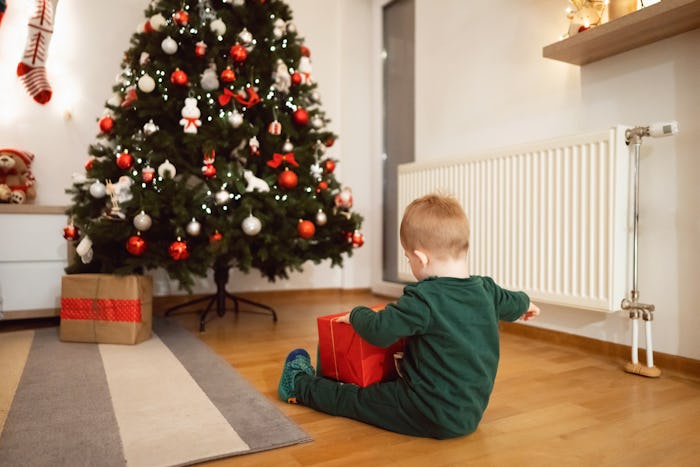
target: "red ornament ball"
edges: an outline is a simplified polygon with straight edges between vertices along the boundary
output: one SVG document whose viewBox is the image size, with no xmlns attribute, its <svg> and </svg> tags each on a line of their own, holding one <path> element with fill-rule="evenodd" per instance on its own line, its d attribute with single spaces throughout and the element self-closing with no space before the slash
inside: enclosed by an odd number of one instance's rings
<svg viewBox="0 0 700 467">
<path fill-rule="evenodd" d="M 169 254 L 171 258 L 177 261 L 184 260 L 189 257 L 189 253 L 187 244 L 179 239 L 172 243 L 169 247 Z"/>
<path fill-rule="evenodd" d="M 232 82 L 236 80 L 236 76 L 234 71 L 229 67 L 226 68 L 226 69 L 222 71 L 221 76 L 222 81 L 228 83 Z"/>
<path fill-rule="evenodd" d="M 309 239 L 313 237 L 315 233 L 315 226 L 313 222 L 306 220 L 300 220 L 298 224 L 297 229 L 299 236 L 305 239 Z"/>
<path fill-rule="evenodd" d="M 189 20 L 189 16 L 187 12 L 183 10 L 179 10 L 181 11 L 178 11 L 173 14 L 173 18 L 177 24 L 178 24 L 182 26 L 187 25 Z"/>
<path fill-rule="evenodd" d="M 94 164 L 95 158 L 91 156 L 85 163 L 84 167 L 86 171 L 88 171 L 92 168 Z"/>
<path fill-rule="evenodd" d="M 136 256 L 140 256 L 144 254 L 147 248 L 147 243 L 140 235 L 134 235 L 130 236 L 126 243 L 126 250 L 132 255 Z"/>
<path fill-rule="evenodd" d="M 302 81 L 302 77 L 300 73 L 296 72 L 294 72 L 291 76 L 291 84 L 296 86 L 300 85 Z"/>
<path fill-rule="evenodd" d="M 133 156 L 127 152 L 122 152 L 124 153 L 120 153 L 117 157 L 116 163 L 119 168 L 123 169 L 127 169 L 131 167 L 133 163 Z"/>
<path fill-rule="evenodd" d="M 230 50 L 230 54 L 235 63 L 240 63 L 246 60 L 248 53 L 246 49 L 241 44 L 237 44 L 232 46 Z"/>
<path fill-rule="evenodd" d="M 325 181 L 321 181 L 318 185 L 317 192 L 321 192 L 319 191 L 324 190 L 328 189 L 328 183 Z"/>
<path fill-rule="evenodd" d="M 325 141 L 324 143 L 326 147 L 332 147 L 334 143 L 334 138 L 332 137 L 328 137 Z"/>
<path fill-rule="evenodd" d="M 279 174 L 277 182 L 282 187 L 287 189 L 291 189 L 297 186 L 298 182 L 298 177 L 295 172 L 287 169 Z"/>
<path fill-rule="evenodd" d="M 362 233 L 356 230 L 352 235 L 351 240 L 352 240 L 352 244 L 356 247 L 361 247 L 364 243 L 364 237 Z"/>
<path fill-rule="evenodd" d="M 309 121 L 309 115 L 307 111 L 306 110 L 302 108 L 298 108 L 293 114 L 293 118 L 295 123 L 301 126 L 305 126 L 308 125 Z"/>
<path fill-rule="evenodd" d="M 170 81 L 174 84 L 180 86 L 186 86 L 189 81 L 187 74 L 183 71 L 178 68 L 171 74 Z"/>
<path fill-rule="evenodd" d="M 114 122 L 111 116 L 103 116 L 99 121 L 99 125 L 100 131 L 104 133 L 108 133 L 112 130 Z"/>
<path fill-rule="evenodd" d="M 77 238 L 79 234 L 78 228 L 73 224 L 72 223 L 65 226 L 63 230 L 63 237 L 67 240 L 73 240 Z"/>
<path fill-rule="evenodd" d="M 326 160 L 325 163 L 325 169 L 327 173 L 332 173 L 334 170 L 336 165 L 334 161 L 332 160 Z"/>
</svg>

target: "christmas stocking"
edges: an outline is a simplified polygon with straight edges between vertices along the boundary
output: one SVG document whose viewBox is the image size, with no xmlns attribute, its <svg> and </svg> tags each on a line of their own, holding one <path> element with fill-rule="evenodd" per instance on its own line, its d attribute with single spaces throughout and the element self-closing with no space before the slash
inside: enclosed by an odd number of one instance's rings
<svg viewBox="0 0 700 467">
<path fill-rule="evenodd" d="M 34 13 L 27 24 L 29 28 L 26 47 L 22 59 L 17 68 L 17 74 L 29 94 L 40 104 L 45 104 L 51 99 L 52 91 L 46 75 L 45 63 L 53 31 L 54 11 L 56 0 L 35 0 L 36 4 Z"/>
</svg>

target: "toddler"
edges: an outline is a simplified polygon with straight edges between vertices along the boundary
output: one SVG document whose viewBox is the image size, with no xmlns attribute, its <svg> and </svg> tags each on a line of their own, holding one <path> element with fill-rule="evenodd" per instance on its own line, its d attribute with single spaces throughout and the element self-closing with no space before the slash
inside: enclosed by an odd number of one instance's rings
<svg viewBox="0 0 700 467">
<path fill-rule="evenodd" d="M 361 305 L 336 320 L 352 325 L 356 333 L 373 345 L 384 347 L 406 337 L 404 356 L 398 362 L 400 376 L 395 380 L 377 383 L 364 388 L 316 376 L 308 352 L 297 348 L 287 356 L 278 389 L 280 400 L 305 405 L 327 413 L 351 418 L 402 434 L 443 439 L 466 435 L 476 429 L 487 406 L 493 387 L 499 360 L 499 342 L 498 321 L 530 320 L 539 314 L 539 308 L 530 302 L 527 294 L 502 289 L 490 277 L 470 275 L 468 269 L 469 223 L 463 210 L 454 197 L 432 194 L 415 200 L 406 208 L 400 227 L 400 240 L 412 272 L 418 282 L 407 286 L 399 299 L 378 312 Z"/>
</svg>

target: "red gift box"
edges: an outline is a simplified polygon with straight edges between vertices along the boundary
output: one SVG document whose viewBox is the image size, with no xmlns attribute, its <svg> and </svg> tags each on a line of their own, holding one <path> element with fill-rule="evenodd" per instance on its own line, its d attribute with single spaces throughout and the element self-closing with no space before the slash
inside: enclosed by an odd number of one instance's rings
<svg viewBox="0 0 700 467">
<path fill-rule="evenodd" d="M 397 375 L 394 359 L 394 354 L 403 351 L 404 347 L 403 339 L 385 348 L 373 345 L 361 338 L 348 323 L 337 323 L 334 319 L 346 313 L 341 313 L 317 318 L 319 341 L 319 366 L 321 375 L 332 379 L 365 387 L 378 382 L 395 379 Z M 383 305 L 372 309 L 383 309 Z"/>
<path fill-rule="evenodd" d="M 59 336 L 61 340 L 73 342 L 94 342 L 116 344 L 135 344 L 151 338 L 152 326 L 152 279 L 148 276 L 118 276 L 103 274 L 75 274 L 62 277 L 62 289 Z"/>
</svg>

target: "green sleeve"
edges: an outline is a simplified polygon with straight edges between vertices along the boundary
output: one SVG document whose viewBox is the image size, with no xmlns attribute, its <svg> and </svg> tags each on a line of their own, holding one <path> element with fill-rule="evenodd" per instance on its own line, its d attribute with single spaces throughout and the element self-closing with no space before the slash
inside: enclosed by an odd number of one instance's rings
<svg viewBox="0 0 700 467">
<path fill-rule="evenodd" d="M 387 347 L 403 337 L 420 334 L 426 329 L 430 321 L 430 309 L 422 299 L 415 287 L 408 286 L 404 289 L 404 293 L 396 303 L 389 304 L 382 310 L 376 312 L 367 307 L 361 306 L 354 308 L 350 315 L 350 321 L 355 331 L 364 339 L 374 345 L 381 347 Z"/>
<path fill-rule="evenodd" d="M 515 321 L 523 315 L 528 309 L 530 301 L 528 295 L 520 291 L 511 291 L 500 287 L 490 278 L 484 277 L 484 283 L 486 288 L 492 292 L 493 296 L 494 304 L 498 319 L 506 321 Z"/>
</svg>

